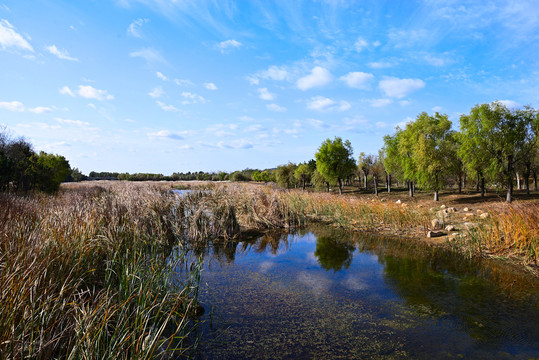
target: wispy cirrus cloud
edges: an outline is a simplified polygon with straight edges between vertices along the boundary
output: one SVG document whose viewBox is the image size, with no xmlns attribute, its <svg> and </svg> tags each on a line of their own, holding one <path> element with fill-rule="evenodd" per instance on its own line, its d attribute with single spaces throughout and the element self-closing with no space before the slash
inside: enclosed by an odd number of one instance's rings
<svg viewBox="0 0 539 360">
<path fill-rule="evenodd" d="M 148 134 L 146 135 L 151 139 L 167 139 L 179 141 L 180 140 L 184 140 L 185 136 L 188 133 L 184 132 L 172 132 L 168 130 L 158 130 L 160 131 L 146 133 Z"/>
<path fill-rule="evenodd" d="M 67 50 L 62 50 L 58 49 L 55 45 L 49 45 L 51 46 L 46 46 L 45 48 L 48 52 L 57 57 L 64 60 L 75 61 L 75 62 L 80 61 L 76 58 L 70 56 Z"/>
<path fill-rule="evenodd" d="M 259 97 L 260 99 L 268 101 L 273 101 L 275 98 L 275 94 L 269 92 L 267 88 L 260 88 L 258 89 Z"/>
<path fill-rule="evenodd" d="M 153 89 L 148 94 L 148 95 L 153 98 L 157 98 L 161 97 L 164 93 L 164 89 L 163 91 L 162 87 L 157 87 Z"/>
<path fill-rule="evenodd" d="M 142 38 L 142 34 L 141 30 L 143 25 L 144 24 L 149 22 L 149 19 L 143 18 L 139 18 L 135 20 L 128 26 L 127 30 L 127 34 L 133 37 L 140 38 Z"/>
<path fill-rule="evenodd" d="M 273 103 L 271 104 L 266 105 L 266 108 L 271 111 L 278 112 L 284 112 L 288 110 L 284 107 L 279 106 L 278 104 Z"/>
<path fill-rule="evenodd" d="M 216 91 L 214 90 L 218 90 L 218 88 L 214 83 L 210 82 L 206 83 L 204 83 L 204 87 L 209 90 Z"/>
<path fill-rule="evenodd" d="M 61 94 L 68 95 L 74 97 L 79 96 L 83 98 L 89 99 L 93 99 L 101 101 L 106 100 L 110 100 L 114 99 L 114 96 L 110 94 L 105 90 L 97 89 L 92 86 L 88 85 L 79 85 L 76 93 L 67 86 L 63 87 L 59 90 Z"/>
<path fill-rule="evenodd" d="M 169 104 L 166 104 L 160 101 L 156 101 L 156 104 L 163 110 L 167 112 L 176 112 L 181 111 L 173 105 Z"/>
<path fill-rule="evenodd" d="M 138 50 L 130 52 L 128 56 L 135 58 L 141 58 L 148 62 L 148 63 L 155 64 L 159 63 L 166 64 L 167 62 L 158 50 L 151 48 L 143 48 Z"/>
<path fill-rule="evenodd" d="M 34 52 L 33 48 L 25 38 L 17 32 L 15 27 L 6 20 L 1 18 L 0 23 L 0 44 L 3 50 L 11 49 L 26 50 L 24 51 Z"/>
</svg>

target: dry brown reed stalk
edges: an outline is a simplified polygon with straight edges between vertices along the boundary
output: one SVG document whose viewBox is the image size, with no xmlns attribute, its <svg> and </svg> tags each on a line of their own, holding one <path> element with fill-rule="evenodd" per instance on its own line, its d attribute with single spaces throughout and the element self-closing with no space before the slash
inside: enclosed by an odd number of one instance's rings
<svg viewBox="0 0 539 360">
<path fill-rule="evenodd" d="M 1 358 L 151 358 L 164 350 L 163 344 L 181 345 L 179 339 L 185 337 L 189 330 L 187 314 L 193 301 L 192 290 L 198 285 L 190 283 L 184 287 L 173 287 L 170 283 L 170 274 L 174 265 L 166 260 L 171 249 L 182 235 L 178 233 L 180 219 L 174 215 L 175 197 L 160 187 L 144 184 L 98 183 L 98 186 L 74 184 L 67 186 L 55 197 L 38 195 L 26 197 L 0 194 L 0 350 Z M 177 338 L 176 343 L 165 340 Z"/>
<path fill-rule="evenodd" d="M 491 253 L 498 255 L 511 257 L 514 256 L 523 259 L 528 262 L 536 264 L 539 259 L 539 204 L 534 204 L 515 203 L 506 205 L 497 212 L 491 212 L 486 220 L 470 232 L 468 241 L 472 243 L 476 243 L 477 248 L 484 247 Z"/>
</svg>

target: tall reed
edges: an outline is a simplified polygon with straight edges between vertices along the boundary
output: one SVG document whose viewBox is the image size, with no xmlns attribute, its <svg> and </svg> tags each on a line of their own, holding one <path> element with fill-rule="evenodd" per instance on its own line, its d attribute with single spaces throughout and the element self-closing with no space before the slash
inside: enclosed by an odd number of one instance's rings
<svg viewBox="0 0 539 360">
<path fill-rule="evenodd" d="M 170 281 L 175 264 L 168 261 L 170 252 L 181 238 L 179 220 L 173 210 L 176 204 L 174 195 L 156 186 L 115 184 L 96 186 L 81 185 L 65 187 L 57 197 L 38 195 L 23 197 L 0 193 L 0 358 L 134 359 L 146 359 L 153 358 L 172 349 L 179 354 L 188 352 L 190 344 L 186 339 L 193 324 L 188 317 L 196 302 L 197 276 L 180 284 Z"/>
</svg>

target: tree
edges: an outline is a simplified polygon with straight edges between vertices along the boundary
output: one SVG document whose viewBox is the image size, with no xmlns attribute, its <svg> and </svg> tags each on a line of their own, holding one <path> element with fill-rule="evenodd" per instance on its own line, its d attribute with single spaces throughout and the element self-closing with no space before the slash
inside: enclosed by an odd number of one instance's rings
<svg viewBox="0 0 539 360">
<path fill-rule="evenodd" d="M 466 137 L 466 141 L 473 144 L 469 151 L 475 151 L 485 157 L 485 171 L 490 179 L 499 179 L 506 183 L 507 190 L 506 201 L 511 203 L 513 191 L 513 179 L 515 167 L 527 159 L 531 157 L 538 144 L 538 115 L 536 110 L 529 107 L 519 110 L 510 111 L 505 105 L 497 101 L 492 103 L 477 105 L 471 110 L 470 114 L 461 116 L 461 129 Z"/>
<path fill-rule="evenodd" d="M 279 186 L 289 189 L 295 182 L 294 174 L 296 169 L 296 165 L 290 162 L 286 165 L 278 166 L 275 172 L 276 181 Z"/>
<path fill-rule="evenodd" d="M 374 157 L 374 161 L 372 167 L 371 165 L 371 170 L 373 177 L 373 181 L 374 185 L 375 195 L 378 196 L 378 179 L 380 175 L 384 174 L 384 170 L 383 161 L 380 157 Z"/>
<path fill-rule="evenodd" d="M 299 181 L 301 181 L 303 192 L 305 189 L 307 180 L 308 181 L 310 181 L 312 173 L 310 168 L 308 164 L 306 163 L 301 163 L 296 169 L 294 173 L 295 178 Z"/>
<path fill-rule="evenodd" d="M 329 180 L 336 180 L 339 187 L 339 194 L 342 194 L 342 180 L 354 172 L 356 165 L 353 157 L 353 150 L 349 140 L 347 140 L 344 143 L 340 137 L 336 137 L 333 141 L 326 139 L 322 144 L 315 155 L 317 165 L 317 169 L 322 176 Z"/>
<path fill-rule="evenodd" d="M 434 200 L 439 201 L 439 192 L 445 184 L 446 176 L 449 172 L 450 154 L 452 150 L 452 140 L 451 121 L 449 121 L 447 115 L 443 115 L 436 112 L 432 117 L 424 112 L 418 115 L 416 121 L 408 124 L 405 131 L 414 161 L 414 170 L 410 177 L 415 180 L 421 187 L 434 191 Z"/>
<path fill-rule="evenodd" d="M 375 159 L 373 155 L 367 155 L 363 152 L 361 152 L 358 161 L 358 166 L 362 173 L 363 173 L 364 181 L 364 190 L 367 191 L 367 179 L 373 165 L 374 165 Z"/>
<path fill-rule="evenodd" d="M 399 128 L 396 135 L 392 136 L 388 135 L 384 136 L 384 145 L 382 149 L 384 155 L 383 160 L 385 169 L 388 174 L 388 192 L 392 191 L 391 190 L 391 178 L 393 174 L 397 179 L 401 179 L 403 173 L 401 161 L 398 144 L 398 139 L 397 134 L 402 131 Z"/>
</svg>

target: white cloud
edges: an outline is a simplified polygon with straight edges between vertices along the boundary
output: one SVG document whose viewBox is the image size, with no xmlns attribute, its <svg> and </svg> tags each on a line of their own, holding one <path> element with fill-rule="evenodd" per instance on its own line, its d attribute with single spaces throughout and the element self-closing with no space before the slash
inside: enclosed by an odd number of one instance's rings
<svg viewBox="0 0 539 360">
<path fill-rule="evenodd" d="M 6 20 L 2 19 L 0 22 L 0 44 L 3 50 L 10 48 L 16 48 L 32 52 L 34 52 L 34 50 L 30 44 L 18 33 L 16 32 L 14 27 Z"/>
<path fill-rule="evenodd" d="M 244 139 L 239 139 L 241 140 L 236 140 L 226 143 L 223 141 L 218 142 L 217 146 L 222 149 L 248 149 L 253 148 L 253 144 L 248 140 Z"/>
<path fill-rule="evenodd" d="M 344 111 L 350 109 L 351 105 L 348 102 L 344 101 L 337 102 L 331 99 L 320 96 L 312 98 L 307 104 L 307 108 L 312 110 L 321 111 Z"/>
<path fill-rule="evenodd" d="M 182 104 L 186 105 L 188 104 L 205 103 L 206 101 L 206 99 L 199 95 L 194 93 L 188 92 L 182 92 L 182 97 L 183 97 L 187 100 L 182 101 Z"/>
<path fill-rule="evenodd" d="M 501 103 L 509 109 L 511 110 L 514 109 L 520 108 L 522 105 L 512 100 L 499 100 L 500 104 Z"/>
<path fill-rule="evenodd" d="M 384 107 L 389 105 L 393 103 L 393 100 L 389 99 L 385 99 L 381 98 L 383 99 L 371 99 L 370 102 L 371 106 L 374 107 Z"/>
<path fill-rule="evenodd" d="M 192 81 L 183 79 L 174 79 L 175 84 L 179 86 L 192 86 L 195 84 Z"/>
<path fill-rule="evenodd" d="M 22 112 L 26 109 L 25 108 L 24 104 L 18 101 L 13 101 L 9 102 L 0 102 L 0 109 L 2 109 L 14 112 Z"/>
<path fill-rule="evenodd" d="M 108 92 L 104 90 L 97 89 L 89 85 L 79 85 L 78 95 L 84 98 L 89 99 L 95 99 L 100 101 L 105 100 L 110 100 L 114 99 L 114 95 L 108 94 Z"/>
<path fill-rule="evenodd" d="M 168 79 L 165 75 L 158 71 L 156 72 L 156 76 L 160 79 L 164 81 L 168 81 Z"/>
<path fill-rule="evenodd" d="M 390 97 L 402 98 L 417 90 L 421 89 L 425 86 L 425 82 L 419 79 L 401 79 L 394 77 L 387 77 L 379 82 L 379 86 L 386 95 Z"/>
<path fill-rule="evenodd" d="M 268 79 L 278 81 L 290 80 L 290 75 L 288 71 L 283 67 L 274 66 L 270 66 L 267 70 L 260 71 L 253 75 L 247 77 L 247 78 L 251 85 L 256 85 L 260 83 L 260 79 Z"/>
<path fill-rule="evenodd" d="M 131 57 L 138 57 L 142 58 L 148 62 L 151 63 L 166 63 L 166 61 L 165 60 L 157 50 L 150 48 L 142 48 L 142 49 L 129 53 L 130 58 Z"/>
<path fill-rule="evenodd" d="M 275 99 L 275 95 L 273 93 L 269 92 L 267 88 L 259 88 L 258 90 L 259 94 L 259 98 L 263 100 L 272 101 Z"/>
<path fill-rule="evenodd" d="M 376 124 L 375 124 L 377 128 L 383 128 L 387 127 L 387 124 L 383 122 L 379 121 L 380 122 L 376 122 Z"/>
<path fill-rule="evenodd" d="M 216 47 L 223 53 L 227 52 L 229 50 L 234 48 L 238 48 L 242 46 L 243 45 L 239 42 L 233 39 L 229 40 L 223 41 L 217 44 Z"/>
<path fill-rule="evenodd" d="M 266 105 L 266 108 L 271 111 L 280 112 L 285 112 L 287 109 L 278 105 L 274 103 Z"/>
<path fill-rule="evenodd" d="M 183 140 L 184 138 L 184 134 L 186 133 L 182 133 L 172 132 L 168 130 L 159 130 L 161 131 L 147 133 L 147 136 L 152 139 L 164 139 L 179 140 Z"/>
<path fill-rule="evenodd" d="M 316 67 L 312 69 L 310 74 L 297 80 L 297 87 L 302 90 L 306 90 L 315 87 L 320 87 L 326 85 L 332 81 L 332 76 L 330 72 L 326 69 L 321 67 Z"/>
<path fill-rule="evenodd" d="M 48 107 L 39 106 L 37 107 L 28 109 L 28 111 L 33 113 L 38 114 L 47 113 L 52 111 L 52 108 Z"/>
<path fill-rule="evenodd" d="M 379 61 L 381 62 L 371 62 L 367 64 L 370 67 L 374 69 L 381 69 L 388 68 L 393 66 L 393 64 L 389 62 Z"/>
<path fill-rule="evenodd" d="M 76 96 L 71 90 L 68 86 L 63 86 L 59 91 L 60 93 L 64 95 L 68 95 L 72 97 L 74 97 Z"/>
<path fill-rule="evenodd" d="M 369 73 L 359 72 L 351 72 L 339 78 L 350 87 L 360 89 L 368 89 L 372 80 L 374 79 L 374 75 Z"/>
<path fill-rule="evenodd" d="M 142 35 L 140 31 L 143 24 L 149 22 L 149 20 L 147 19 L 140 18 L 135 20 L 131 23 L 127 29 L 127 33 L 132 36 L 138 38 L 142 38 Z"/>
<path fill-rule="evenodd" d="M 307 119 L 307 121 L 310 125 L 316 129 L 321 130 L 326 130 L 330 128 L 330 126 L 322 121 L 321 120 L 313 119 Z"/>
<path fill-rule="evenodd" d="M 54 55 L 60 59 L 74 61 L 78 61 L 78 59 L 70 56 L 67 50 L 60 50 L 54 45 L 50 45 L 52 46 L 46 46 L 45 49 L 50 53 Z"/>
<path fill-rule="evenodd" d="M 438 67 L 448 65 L 454 62 L 452 59 L 445 57 L 436 57 L 432 55 L 428 54 L 423 57 L 425 61 L 429 64 L 433 66 L 437 66 Z"/>
<path fill-rule="evenodd" d="M 168 105 L 160 101 L 156 101 L 156 102 L 161 109 L 168 112 L 176 112 L 180 110 L 173 105 Z"/>
<path fill-rule="evenodd" d="M 210 82 L 208 83 L 204 83 L 205 88 L 211 90 L 218 90 L 218 88 L 214 83 Z"/>
<path fill-rule="evenodd" d="M 440 112 L 444 109 L 440 106 L 436 106 L 432 108 L 432 111 L 436 112 Z"/>
<path fill-rule="evenodd" d="M 78 120 L 74 120 L 58 118 L 55 118 L 56 121 L 62 124 L 69 125 L 73 125 L 82 127 L 86 127 L 90 126 L 90 123 Z"/>
<path fill-rule="evenodd" d="M 405 129 L 407 124 L 416 120 L 410 117 L 407 117 L 402 121 L 396 124 L 395 128 Z"/>
<path fill-rule="evenodd" d="M 359 53 L 368 46 L 368 42 L 362 38 L 358 38 L 354 45 L 357 52 Z"/>
<path fill-rule="evenodd" d="M 157 98 L 161 97 L 164 93 L 163 89 L 161 87 L 157 87 L 147 94 L 153 98 Z"/>
</svg>

